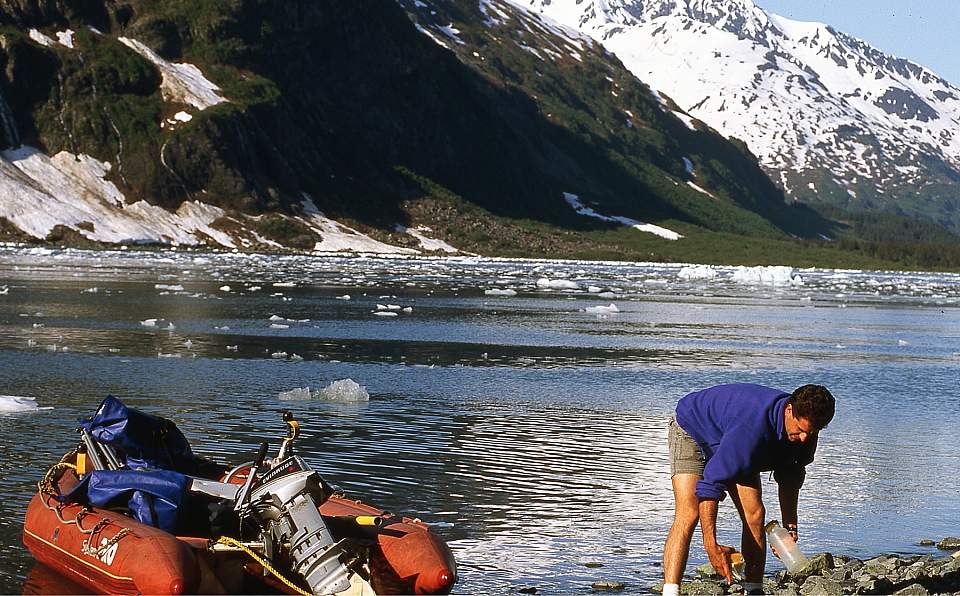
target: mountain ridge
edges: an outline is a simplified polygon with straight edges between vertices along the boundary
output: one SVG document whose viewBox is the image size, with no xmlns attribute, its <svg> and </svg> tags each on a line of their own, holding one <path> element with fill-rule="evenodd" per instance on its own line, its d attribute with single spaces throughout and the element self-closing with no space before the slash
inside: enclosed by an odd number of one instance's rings
<svg viewBox="0 0 960 596">
<path fill-rule="evenodd" d="M 959 194 L 953 186 L 960 180 L 960 90 L 931 71 L 909 60 L 892 56 L 822 23 L 805 23 L 766 13 L 749 0 L 611 0 L 576 3 L 572 0 L 510 0 L 514 3 L 575 27 L 604 43 L 636 76 L 673 98 L 684 110 L 728 136 L 744 140 L 768 172 L 792 199 L 864 210 L 908 213 L 937 221 L 956 231 L 960 229 Z"/>
</svg>

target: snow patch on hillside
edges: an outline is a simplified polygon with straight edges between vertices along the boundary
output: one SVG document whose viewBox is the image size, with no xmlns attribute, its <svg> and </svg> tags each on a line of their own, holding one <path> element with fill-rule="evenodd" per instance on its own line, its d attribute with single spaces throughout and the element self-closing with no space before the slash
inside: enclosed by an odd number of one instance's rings
<svg viewBox="0 0 960 596">
<path fill-rule="evenodd" d="M 325 216 L 316 206 L 310 196 L 305 196 L 301 202 L 304 213 L 304 220 L 315 232 L 321 236 L 322 240 L 315 245 L 314 252 L 347 252 L 389 254 L 418 254 L 417 250 L 394 246 L 376 240 L 348 226 L 339 223 Z"/>
<path fill-rule="evenodd" d="M 432 229 L 426 226 L 419 226 L 415 228 L 408 228 L 399 224 L 395 229 L 401 233 L 405 233 L 417 239 L 424 251 L 441 252 L 452 254 L 459 253 L 459 250 L 447 243 L 441 240 L 429 237 L 424 233 L 432 232 Z"/>
<path fill-rule="evenodd" d="M 219 208 L 196 202 L 185 202 L 175 214 L 142 201 L 127 205 L 123 195 L 106 177 L 112 166 L 107 162 L 101 162 L 90 156 L 61 152 L 51 158 L 34 147 L 23 146 L 15 150 L 0 151 L 0 209 L 0 215 L 28 235 L 40 239 L 45 239 L 57 225 L 63 225 L 94 241 L 109 243 L 158 243 L 193 245 L 201 244 L 205 236 L 228 248 L 235 246 L 231 237 L 211 227 L 211 223 L 225 213 Z"/>
<path fill-rule="evenodd" d="M 38 30 L 33 28 L 28 31 L 29 38 L 39 44 L 48 47 L 54 45 L 55 41 L 51 38 Z"/>
<path fill-rule="evenodd" d="M 144 44 L 131 38 L 119 37 L 120 41 L 155 65 L 160 71 L 162 76 L 161 91 L 164 100 L 188 104 L 198 109 L 202 110 L 227 100 L 220 95 L 220 88 L 205 77 L 197 66 L 187 63 L 171 63 L 165 60 Z"/>
<path fill-rule="evenodd" d="M 586 207 L 575 194 L 564 192 L 563 195 L 566 201 L 578 214 L 599 219 L 605 221 L 619 223 L 647 233 L 651 233 L 669 240 L 677 240 L 684 237 L 678 233 L 663 227 L 653 224 L 645 223 L 629 218 L 621 216 L 609 216 L 601 214 L 589 207 Z"/>
</svg>

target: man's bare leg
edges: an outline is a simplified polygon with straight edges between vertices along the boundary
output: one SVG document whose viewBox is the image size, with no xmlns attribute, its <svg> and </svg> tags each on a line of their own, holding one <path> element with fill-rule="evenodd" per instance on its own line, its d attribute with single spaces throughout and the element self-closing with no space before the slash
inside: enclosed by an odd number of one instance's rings
<svg viewBox="0 0 960 596">
<path fill-rule="evenodd" d="M 740 515 L 743 528 L 742 532 L 741 551 L 745 560 L 745 582 L 752 583 L 762 583 L 765 566 L 766 546 L 765 534 L 763 528 L 765 516 L 765 510 L 762 499 L 762 489 L 759 474 L 747 482 L 729 485 L 729 493 Z"/>
<path fill-rule="evenodd" d="M 695 474 L 678 474 L 673 476 L 672 482 L 675 504 L 675 516 L 664 547 L 663 563 L 665 584 L 679 584 L 686 567 L 691 540 L 699 519 L 699 500 L 695 493 L 697 481 L 702 477 Z"/>
</svg>

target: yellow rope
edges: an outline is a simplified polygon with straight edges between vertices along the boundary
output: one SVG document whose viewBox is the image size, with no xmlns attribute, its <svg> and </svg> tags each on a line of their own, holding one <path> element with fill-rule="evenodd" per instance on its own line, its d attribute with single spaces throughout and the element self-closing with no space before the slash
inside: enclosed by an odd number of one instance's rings
<svg viewBox="0 0 960 596">
<path fill-rule="evenodd" d="M 235 547 L 240 549 L 249 555 L 268 571 L 281 581 L 286 585 L 294 590 L 302 596 L 313 596 L 311 593 L 304 590 L 290 581 L 273 568 L 268 562 L 242 543 L 230 537 L 222 536 L 216 542 Z"/>
</svg>

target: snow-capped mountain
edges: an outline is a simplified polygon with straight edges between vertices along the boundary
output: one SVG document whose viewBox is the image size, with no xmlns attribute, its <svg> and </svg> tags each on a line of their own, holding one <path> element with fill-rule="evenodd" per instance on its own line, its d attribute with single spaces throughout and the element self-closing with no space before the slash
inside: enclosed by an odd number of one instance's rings
<svg viewBox="0 0 960 596">
<path fill-rule="evenodd" d="M 765 12 L 750 0 L 510 0 L 515 4 L 591 35 L 619 57 L 637 77 L 673 99 L 685 111 L 724 134 L 745 141 L 767 171 L 793 199 L 830 202 L 854 208 L 894 209 L 929 217 L 960 230 L 956 184 L 960 179 L 960 90 L 931 71 L 908 60 L 894 57 L 822 23 L 796 21 Z"/>
</svg>

